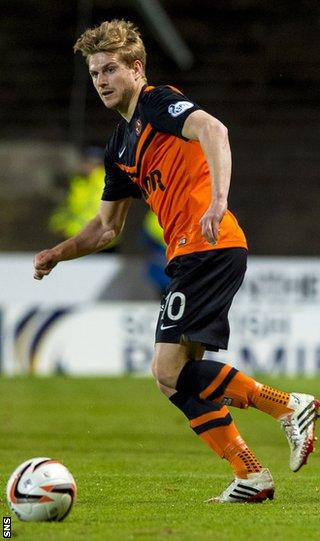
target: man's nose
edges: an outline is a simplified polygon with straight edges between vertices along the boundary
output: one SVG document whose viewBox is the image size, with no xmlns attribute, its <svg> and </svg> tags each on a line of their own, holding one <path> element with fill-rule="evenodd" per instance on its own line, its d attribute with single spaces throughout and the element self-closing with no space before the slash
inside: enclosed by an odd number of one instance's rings
<svg viewBox="0 0 320 541">
<path fill-rule="evenodd" d="M 103 74 L 98 74 L 97 79 L 97 83 L 99 87 L 102 87 L 106 85 L 107 83 L 107 79 L 106 75 L 102 73 Z"/>
</svg>

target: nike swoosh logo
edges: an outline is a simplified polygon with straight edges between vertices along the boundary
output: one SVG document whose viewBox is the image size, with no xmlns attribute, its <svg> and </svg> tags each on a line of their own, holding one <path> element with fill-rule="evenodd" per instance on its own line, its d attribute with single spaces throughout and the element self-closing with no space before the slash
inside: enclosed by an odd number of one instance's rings
<svg viewBox="0 0 320 541">
<path fill-rule="evenodd" d="M 126 148 L 126 147 L 127 146 L 123 147 L 124 148 L 120 151 L 119 151 L 118 155 L 120 159 L 121 158 Z"/>
<path fill-rule="evenodd" d="M 176 325 L 178 324 L 166 326 L 162 324 L 160 327 L 161 330 L 164 330 L 178 326 Z"/>
</svg>

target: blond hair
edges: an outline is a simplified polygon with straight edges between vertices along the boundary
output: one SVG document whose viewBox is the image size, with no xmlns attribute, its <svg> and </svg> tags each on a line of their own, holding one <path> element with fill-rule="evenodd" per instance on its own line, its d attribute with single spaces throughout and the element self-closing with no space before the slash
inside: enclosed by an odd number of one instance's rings
<svg viewBox="0 0 320 541">
<path fill-rule="evenodd" d="M 103 22 L 100 26 L 87 29 L 76 42 L 74 46 L 74 52 L 80 51 L 87 61 L 90 55 L 100 52 L 118 53 L 121 60 L 131 68 L 135 60 L 141 61 L 144 70 L 146 63 L 146 51 L 138 29 L 132 22 L 123 20 L 114 19 L 114 20 Z"/>
</svg>

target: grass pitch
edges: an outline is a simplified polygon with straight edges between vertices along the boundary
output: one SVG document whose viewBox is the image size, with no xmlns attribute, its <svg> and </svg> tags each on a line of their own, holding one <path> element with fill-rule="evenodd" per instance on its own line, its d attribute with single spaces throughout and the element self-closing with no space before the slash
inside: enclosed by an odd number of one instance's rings
<svg viewBox="0 0 320 541">
<path fill-rule="evenodd" d="M 75 541 L 81 538 L 91 541 L 208 541 L 236 541 L 319 540 L 320 466 L 320 452 L 311 455 L 307 466 L 294 475 L 288 468 L 288 446 L 278 424 L 271 418 L 255 410 L 244 411 L 231 409 L 242 435 L 263 463 L 271 469 L 276 483 L 275 501 L 261 504 L 207 505 L 204 500 L 221 492 L 233 478 L 227 463 L 214 455 L 187 426 L 187 420 L 157 390 L 153 381 L 147 378 L 106 378 L 74 379 L 66 377 L 0 379 L 0 461 L 1 465 L 0 488 L 1 515 L 10 515 L 5 498 L 5 483 L 17 465 L 29 458 L 37 456 L 49 456 L 62 461 L 72 472 L 78 484 L 78 501 L 64 523 L 23 523 L 13 517 L 12 524 L 13 539 L 24 541 Z M 264 377 L 263 381 L 285 390 L 308 392 L 320 395 L 320 379 L 268 379 Z"/>
</svg>

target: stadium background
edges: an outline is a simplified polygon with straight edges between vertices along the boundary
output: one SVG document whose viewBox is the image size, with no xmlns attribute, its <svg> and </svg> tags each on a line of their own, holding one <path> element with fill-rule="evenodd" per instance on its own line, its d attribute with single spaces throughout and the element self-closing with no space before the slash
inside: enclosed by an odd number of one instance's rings
<svg viewBox="0 0 320 541">
<path fill-rule="evenodd" d="M 142 1 L 84 0 L 65 2 L 13 0 L 5 8 L 0 24 L 1 80 L 0 162 L 1 166 L 0 229 L 1 331 L 0 366 L 9 373 L 33 371 L 75 373 L 120 373 L 124 371 L 149 372 L 152 353 L 154 325 L 159 294 L 147 273 L 150 256 L 149 247 L 143 240 L 143 220 L 146 210 L 143 202 L 135 200 L 116 254 L 104 254 L 62 265 L 40 284 L 31 279 L 32 254 L 63 239 L 49 228 L 50 217 L 62 195 L 68 193 L 68 180 L 75 171 L 83 149 L 104 146 L 118 119 L 117 114 L 104 109 L 90 82 L 82 56 L 73 54 L 72 45 L 85 28 L 112 17 L 131 19 L 139 26 L 144 36 L 148 53 L 147 73 L 151 84 L 169 83 L 175 85 L 228 126 L 233 154 L 233 176 L 229 204 L 246 231 L 250 250 L 249 273 L 231 314 L 232 340 L 229 353 L 221 357 L 249 371 L 262 370 L 272 373 L 319 373 L 320 347 L 318 336 L 320 291 L 319 234 L 319 62 L 319 3 L 315 0 L 271 2 L 263 0 L 175 1 Z M 109 328 L 107 345 L 103 339 L 105 327 Z M 87 362 L 87 354 L 96 361 Z"/>
<path fill-rule="evenodd" d="M 297 0 L 274 2 L 266 0 L 202 0 L 198 2 L 179 0 L 161 0 L 161 4 L 187 50 L 184 57 L 181 44 L 176 46 L 164 22 L 155 24 L 151 14 L 155 1 L 89 0 L 58 2 L 30 0 L 12 0 L 3 6 L 0 27 L 1 76 L 0 149 L 1 179 L 0 210 L 0 250 L 36 250 L 57 240 L 49 236 L 47 225 L 48 213 L 52 210 L 57 186 L 72 168 L 80 145 L 95 144 L 104 146 L 118 116 L 104 109 L 90 83 L 82 59 L 73 55 L 72 44 L 86 26 L 99 23 L 107 17 L 130 18 L 142 29 L 148 51 L 148 77 L 151 84 L 169 83 L 177 86 L 229 127 L 234 165 L 230 203 L 247 232 L 252 254 L 273 255 L 318 255 L 319 214 L 318 209 L 320 157 L 319 150 L 319 24 L 320 8 L 318 0 Z M 139 227 L 144 207 L 138 203 L 131 217 L 123 243 L 125 253 L 137 254 L 145 250 L 132 230 Z"/>
</svg>

